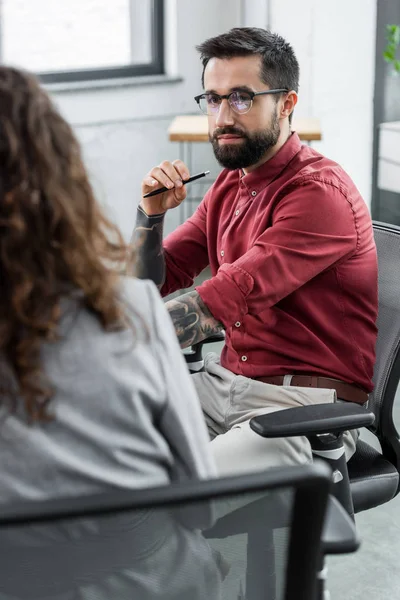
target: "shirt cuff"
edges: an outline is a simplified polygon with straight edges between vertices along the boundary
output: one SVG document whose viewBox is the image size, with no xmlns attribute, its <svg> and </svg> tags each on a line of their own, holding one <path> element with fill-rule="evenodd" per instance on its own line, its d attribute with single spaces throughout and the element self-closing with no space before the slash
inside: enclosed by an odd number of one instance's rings
<svg viewBox="0 0 400 600">
<path fill-rule="evenodd" d="M 241 320 L 248 313 L 247 298 L 254 286 L 254 279 L 249 273 L 233 265 L 227 264 L 221 266 L 216 276 L 213 277 L 195 288 L 215 319 L 222 323 L 226 329 L 230 327 L 237 321 Z"/>
</svg>

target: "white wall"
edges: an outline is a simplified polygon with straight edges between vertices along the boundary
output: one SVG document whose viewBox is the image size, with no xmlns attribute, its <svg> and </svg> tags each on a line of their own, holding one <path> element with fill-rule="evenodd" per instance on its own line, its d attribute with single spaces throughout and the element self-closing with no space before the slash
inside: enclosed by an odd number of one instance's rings
<svg viewBox="0 0 400 600">
<path fill-rule="evenodd" d="M 293 45 L 301 66 L 300 99 L 296 112 L 300 116 L 314 116 L 320 118 L 324 141 L 315 144 L 316 149 L 341 164 L 352 177 L 366 201 L 370 205 L 372 174 L 373 103 L 374 83 L 376 8 L 376 0 L 269 0 L 270 27 L 286 37 Z"/>
<path fill-rule="evenodd" d="M 176 114 L 197 112 L 193 96 L 201 91 L 200 79 L 201 67 L 195 45 L 232 27 L 242 25 L 269 26 L 293 43 L 301 65 L 300 98 L 297 115 L 320 117 L 324 141 L 315 144 L 316 148 L 341 164 L 353 178 L 368 203 L 370 199 L 372 160 L 372 126 L 376 0 L 229 0 L 167 0 L 168 72 L 183 79 L 175 83 L 135 85 L 114 88 L 59 92 L 54 95 L 62 111 L 74 126 L 82 142 L 86 159 L 99 197 L 109 209 L 126 237 L 130 235 L 139 198 L 140 180 L 149 169 L 164 159 L 173 159 L 179 156 L 179 146 L 167 140 L 168 125 Z M 194 169 L 210 168 L 213 175 L 219 171 L 208 143 L 195 146 Z M 179 214 L 173 211 L 168 215 L 167 230 L 173 229 L 178 222 Z"/>
</svg>

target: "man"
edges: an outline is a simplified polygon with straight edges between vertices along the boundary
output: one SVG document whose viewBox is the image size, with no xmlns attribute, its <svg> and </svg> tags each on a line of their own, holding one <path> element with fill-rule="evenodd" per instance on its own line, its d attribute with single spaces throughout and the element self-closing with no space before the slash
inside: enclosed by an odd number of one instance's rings
<svg viewBox="0 0 400 600">
<path fill-rule="evenodd" d="M 195 98 L 208 117 L 210 141 L 218 161 L 224 168 L 192 217 L 162 242 L 164 212 L 181 204 L 187 193 L 182 181 L 189 177 L 188 167 L 179 160 L 166 161 L 151 170 L 142 182 L 142 195 L 164 185 L 169 191 L 141 201 L 135 230 L 139 276 L 155 280 L 163 295 L 188 287 L 205 266 L 210 265 L 211 279 L 166 304 L 183 348 L 224 329 L 227 337 L 220 360 L 213 354 L 206 356 L 205 371 L 193 375 L 211 438 L 211 444 L 220 474 L 224 475 L 311 460 L 310 446 L 305 438 L 263 439 L 250 430 L 249 419 L 258 414 L 295 406 L 339 400 L 363 404 L 372 388 L 377 308 L 377 260 L 371 220 L 367 208 L 356 187 L 341 167 L 302 143 L 291 129 L 291 119 L 297 100 L 299 69 L 293 50 L 280 36 L 256 28 L 237 28 L 199 45 L 202 60 L 204 93 Z M 345 433 L 346 458 L 354 453 L 356 434 Z"/>
</svg>

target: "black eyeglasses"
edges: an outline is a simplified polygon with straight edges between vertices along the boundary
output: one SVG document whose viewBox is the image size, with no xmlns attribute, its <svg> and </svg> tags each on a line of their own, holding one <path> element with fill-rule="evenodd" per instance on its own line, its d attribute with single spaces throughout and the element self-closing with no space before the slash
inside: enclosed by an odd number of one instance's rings
<svg viewBox="0 0 400 600">
<path fill-rule="evenodd" d="M 288 93 L 289 89 L 274 89 L 261 92 L 254 92 L 237 90 L 225 95 L 221 95 L 211 92 L 198 95 L 194 99 L 198 104 L 202 112 L 208 115 L 216 115 L 219 111 L 223 99 L 227 99 L 229 104 L 233 111 L 239 114 L 244 114 L 250 111 L 253 104 L 253 100 L 255 96 L 271 94 Z"/>
</svg>

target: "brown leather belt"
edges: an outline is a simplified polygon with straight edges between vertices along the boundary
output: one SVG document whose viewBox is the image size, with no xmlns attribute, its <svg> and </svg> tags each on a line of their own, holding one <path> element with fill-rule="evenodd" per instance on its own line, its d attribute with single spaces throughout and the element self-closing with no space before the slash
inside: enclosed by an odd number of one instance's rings
<svg viewBox="0 0 400 600">
<path fill-rule="evenodd" d="M 322 376 L 315 375 L 293 375 L 290 384 L 292 386 L 336 389 L 338 399 L 357 403 L 363 405 L 368 399 L 368 394 L 363 390 L 354 384 L 352 384 L 338 380 Z M 283 375 L 278 376 L 260 377 L 253 378 L 262 382 L 275 385 L 283 385 L 284 379 Z"/>
</svg>

